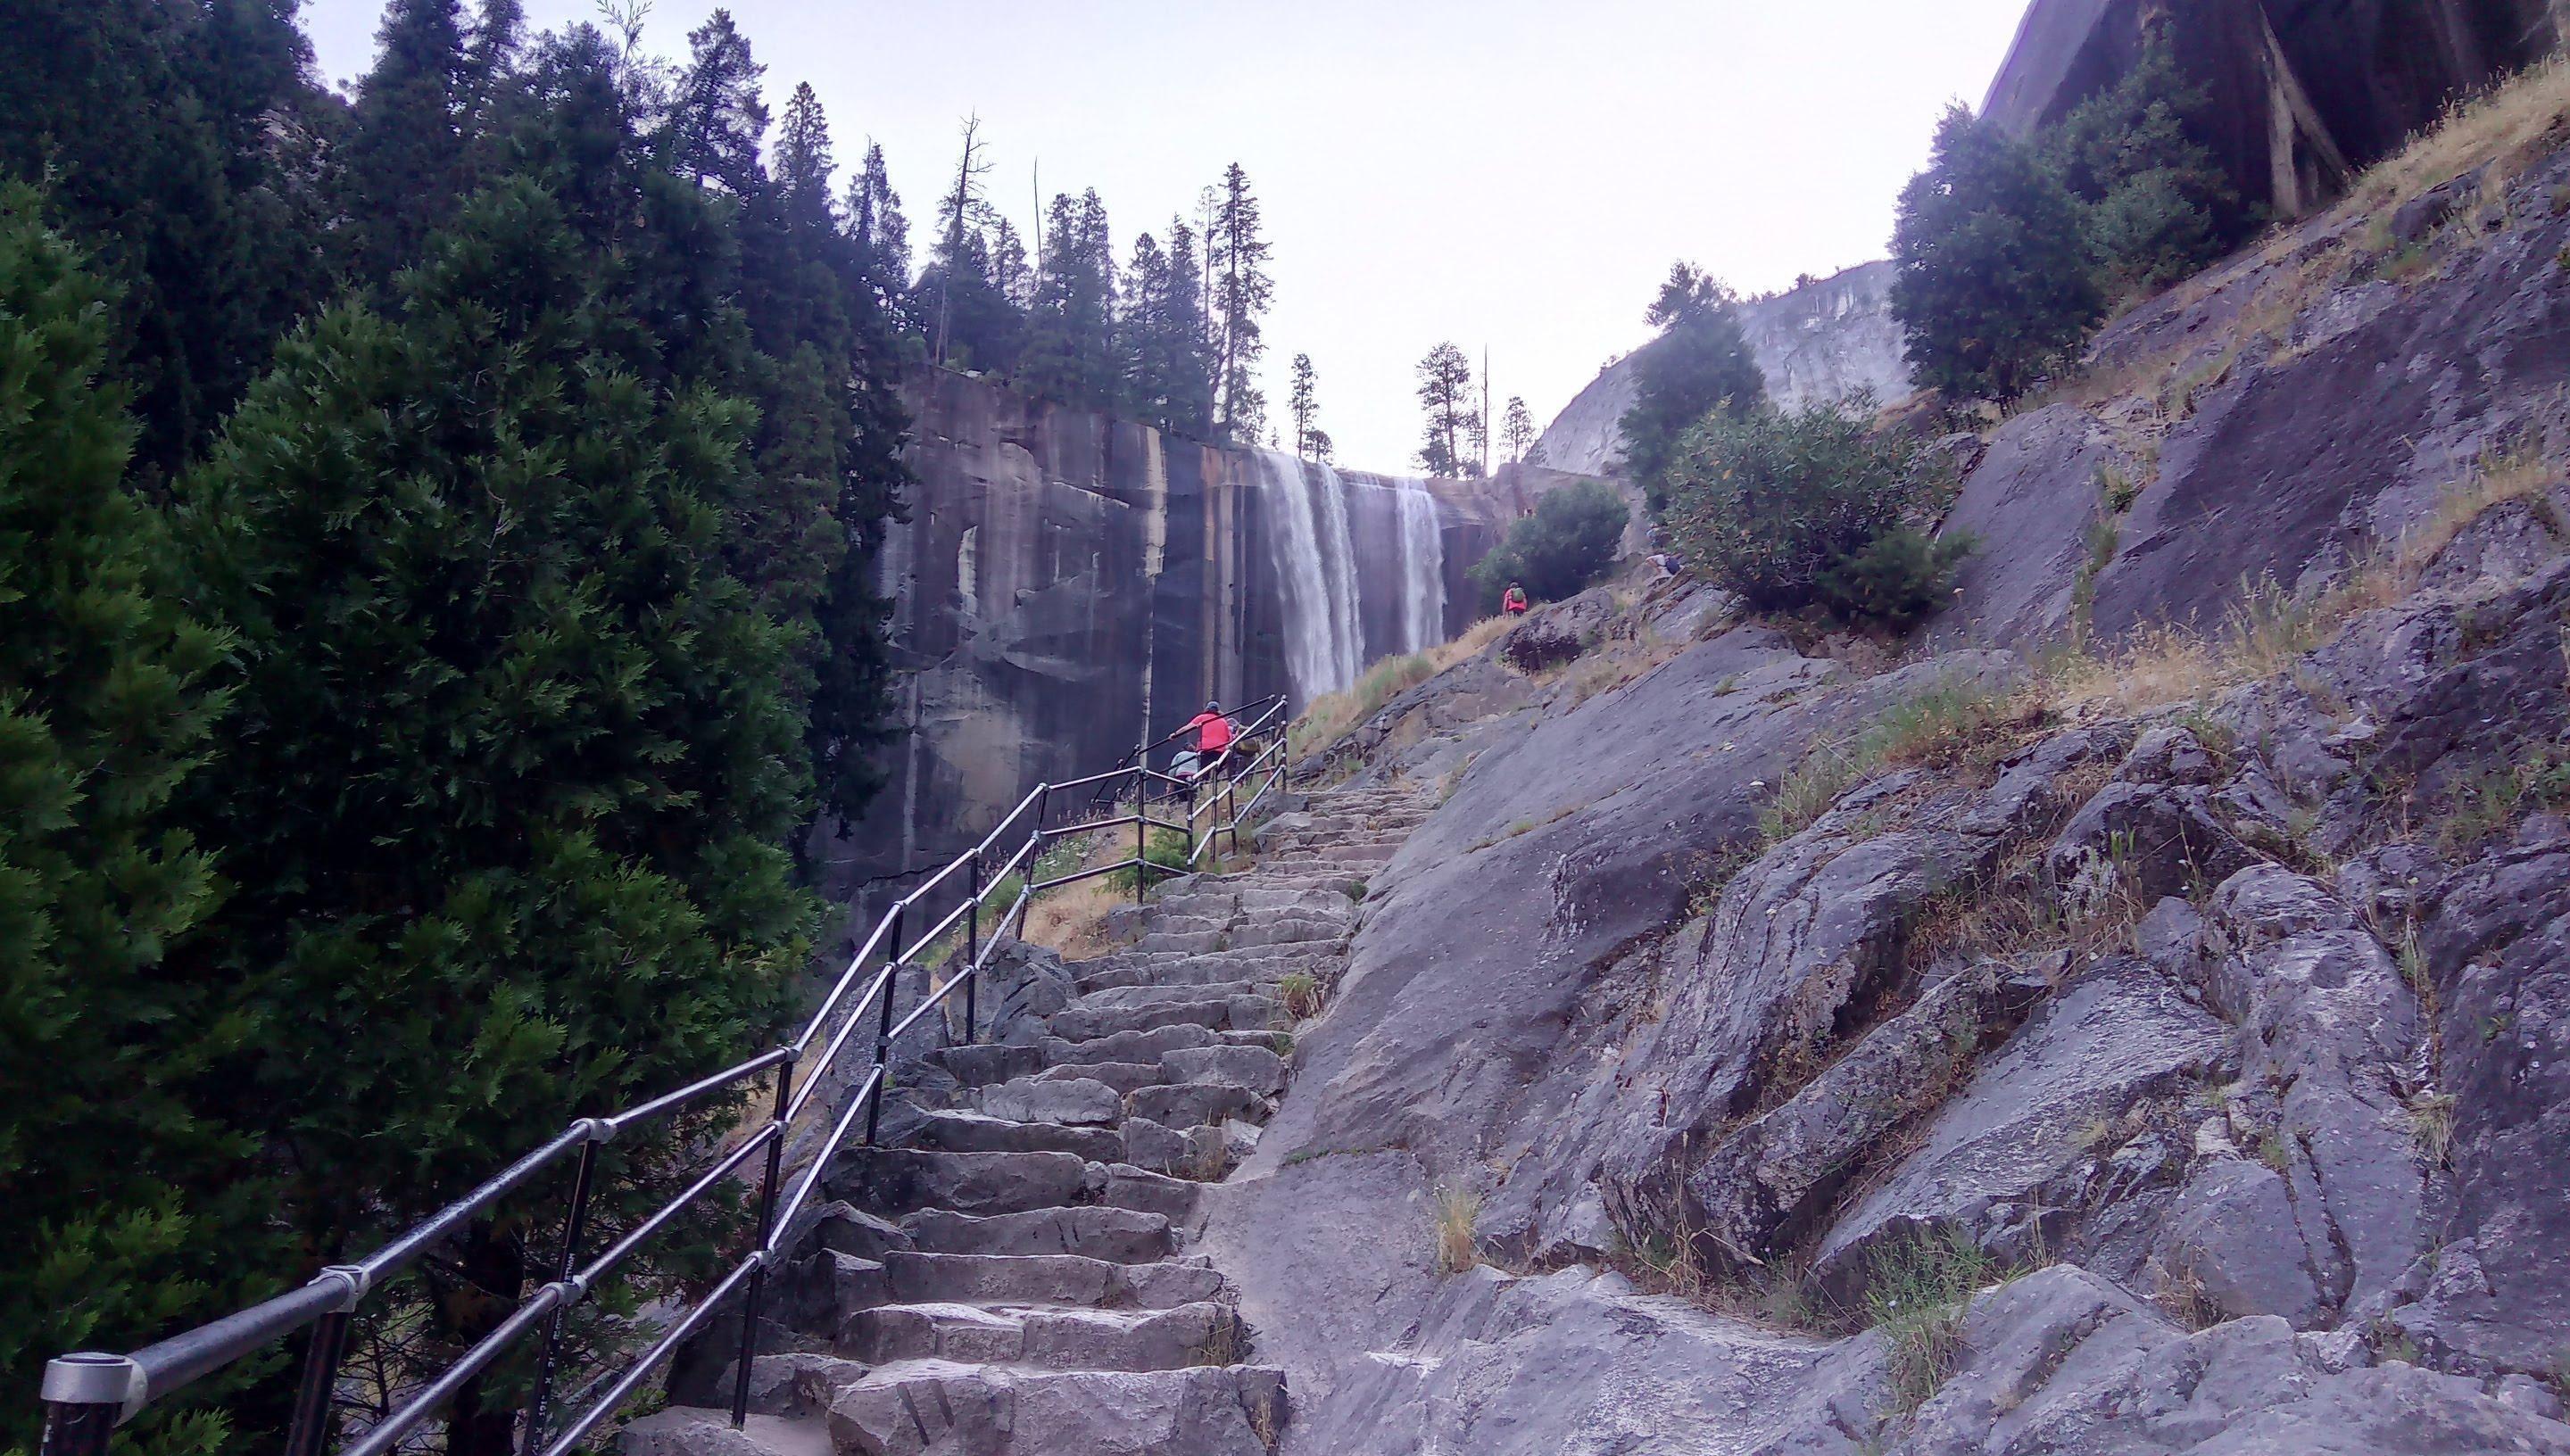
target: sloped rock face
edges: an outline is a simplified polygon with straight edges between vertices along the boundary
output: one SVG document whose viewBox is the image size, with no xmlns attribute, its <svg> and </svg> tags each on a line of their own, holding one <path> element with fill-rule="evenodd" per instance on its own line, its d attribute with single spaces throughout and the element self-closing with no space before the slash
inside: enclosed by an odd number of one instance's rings
<svg viewBox="0 0 2570 1456">
<path fill-rule="evenodd" d="M 2007 653 L 1947 653 L 1870 678 L 1754 628 L 1722 627 L 1618 687 L 1566 695 L 1588 662 L 1637 651 L 1648 633 L 1602 628 L 1571 664 L 1523 675 L 1494 651 L 1385 706 L 1364 761 L 1322 760 L 1374 783 L 1433 773 L 1452 794 L 1369 886 L 1345 983 L 1297 1049 L 1301 1072 L 1248 1167 L 1212 1206 L 1206 1236 L 1295 1390 L 1294 1452 L 1676 1450 L 1883 1452 L 2570 1451 L 2554 1389 L 2570 1278 L 2546 1260 L 2563 1235 L 2559 1018 L 2549 1014 L 2570 824 L 2536 809 L 2539 786 L 2469 833 L 2442 826 L 2492 793 L 2490 774 L 2547 766 L 2570 704 L 2560 647 L 2570 559 L 2492 555 L 2477 525 L 2417 571 L 2417 594 L 2361 615 L 2279 677 L 2134 716 L 2030 709 Z M 1970 749 L 1871 767 L 1805 828 L 1757 821 L 1784 776 L 1895 705 L 1981 695 Z M 1895 1262 L 1960 1246 L 2020 1277 L 1960 1298 L 1950 1366 L 1914 1411 L 1898 1395 L 1916 1378 L 1870 1311 Z M 1441 1272 L 1459 1218 L 1491 1268 Z M 1639 624 L 1688 589 L 1671 582 L 1619 608 Z"/>
</svg>

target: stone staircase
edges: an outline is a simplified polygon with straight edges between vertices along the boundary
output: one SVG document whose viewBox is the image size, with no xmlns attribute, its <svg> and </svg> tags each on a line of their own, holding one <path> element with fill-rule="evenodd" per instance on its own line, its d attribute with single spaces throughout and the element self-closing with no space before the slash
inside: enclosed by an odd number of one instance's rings
<svg viewBox="0 0 2570 1456">
<path fill-rule="evenodd" d="M 1288 1412 L 1282 1371 L 1260 1366 L 1224 1275 L 1190 1248 L 1200 1228 L 1197 1193 L 1251 1151 L 1289 1079 L 1294 994 L 1324 994 L 1341 972 L 1365 883 L 1434 806 L 1409 794 L 1345 791 L 1313 795 L 1261 827 L 1254 870 L 1167 881 L 1149 903 L 1111 917 L 1130 942 L 1099 958 L 1054 966 L 1050 1011 L 1003 1012 L 998 1041 L 940 1049 L 897 1065 L 882 1147 L 847 1149 L 823 1177 L 826 1199 L 781 1277 L 752 1377 L 752 1421 L 735 1433 L 725 1411 L 677 1406 L 631 1423 L 623 1439 L 630 1456 L 1263 1456 L 1274 1449 Z"/>
</svg>

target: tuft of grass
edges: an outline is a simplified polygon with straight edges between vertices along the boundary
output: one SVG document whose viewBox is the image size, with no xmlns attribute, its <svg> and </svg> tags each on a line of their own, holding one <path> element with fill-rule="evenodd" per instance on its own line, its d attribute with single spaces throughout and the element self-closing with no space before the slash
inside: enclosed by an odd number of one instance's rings
<svg viewBox="0 0 2570 1456">
<path fill-rule="evenodd" d="M 2222 1321 L 2224 1313 L 2207 1292 L 2200 1278 L 2192 1269 L 2182 1269 L 2173 1273 L 2165 1270 L 2160 1271 L 2153 1302 L 2185 1328 L 2200 1331 Z"/>
<path fill-rule="evenodd" d="M 1898 1414 L 1913 1412 L 1940 1389 L 1962 1349 L 1961 1331 L 1971 1296 L 1997 1276 L 1994 1261 L 1957 1228 L 1940 1231 L 1914 1230 L 1891 1241 L 1869 1261 L 1866 1302 L 1873 1324 L 1882 1333 L 1890 1391 Z"/>
<path fill-rule="evenodd" d="M 2271 1129 L 2261 1137 L 2257 1150 L 2258 1159 L 2273 1171 L 2281 1175 L 2289 1172 L 2291 1159 L 2290 1146 L 2280 1130 Z"/>
<path fill-rule="evenodd" d="M 1437 1193 L 1434 1260 L 1437 1272 L 1451 1275 L 1468 1271 L 1480 1263 L 1478 1248 L 1478 1221 L 1481 1205 L 1480 1196 L 1468 1188 L 1450 1187 Z"/>
<path fill-rule="evenodd" d="M 1762 831 L 1770 844 L 1809 828 L 1845 792 L 1891 767 L 1949 766 L 2000 757 L 2041 715 L 2041 705 L 2009 689 L 1992 687 L 1967 677 L 1943 679 L 1918 696 L 1893 706 L 1856 734 L 1818 740 L 1783 780 L 1761 816 Z"/>
<path fill-rule="evenodd" d="M 2408 1109 L 2412 1133 L 2422 1155 L 2431 1167 L 2441 1167 L 2446 1164 L 2451 1148 L 2457 1099 L 2454 1094 L 2429 1091 L 2420 1093 L 2411 1099 Z"/>
<path fill-rule="evenodd" d="M 1225 1367 L 1246 1363 L 1251 1356 L 1246 1333 L 1235 1313 L 1226 1308 L 1219 1311 L 1204 1340 L 1189 1348 L 1187 1361 L 1190 1365 Z"/>
<path fill-rule="evenodd" d="M 1323 993 L 1319 981 L 1308 973 L 1296 972 L 1284 976 L 1279 984 L 1282 1003 L 1287 1013 L 1299 1021 L 1318 1014 L 1323 1004 Z"/>
</svg>

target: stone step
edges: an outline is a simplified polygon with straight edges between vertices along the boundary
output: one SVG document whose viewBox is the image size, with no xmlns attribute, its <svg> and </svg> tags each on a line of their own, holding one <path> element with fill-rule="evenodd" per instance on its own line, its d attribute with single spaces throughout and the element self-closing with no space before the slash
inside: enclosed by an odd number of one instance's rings
<svg viewBox="0 0 2570 1456">
<path fill-rule="evenodd" d="M 1217 1045 L 1223 1040 L 1212 1027 L 1184 1021 L 1075 1038 L 1059 1034 L 1045 1037 L 1036 1048 L 1044 1063 L 1056 1067 L 1074 1063 L 1156 1061 L 1168 1051 L 1186 1048 Z"/>
<path fill-rule="evenodd" d="M 1077 1077 L 1059 1078 L 1027 1077 L 981 1087 L 974 1092 L 978 1107 L 985 1116 L 1030 1124 L 1049 1124 L 1067 1127 L 1109 1127 L 1122 1117 L 1122 1092 L 1093 1078 Z"/>
<path fill-rule="evenodd" d="M 1138 1062 L 1083 1062 L 1059 1065 L 1037 1074 L 1037 1080 L 1095 1080 L 1113 1088 L 1119 1096 L 1144 1086 L 1156 1085 L 1172 1080 L 1158 1061 Z"/>
<path fill-rule="evenodd" d="M 1024 1307 L 937 1302 L 885 1305 L 858 1313 L 840 1334 L 840 1352 L 850 1359 L 881 1366 L 902 1360 L 933 1359 L 1066 1369 L 1120 1370 L 1178 1369 L 1203 1364 L 1208 1351 L 1228 1351 L 1245 1344 L 1232 1309 L 1216 1300 L 1197 1300 L 1163 1309 L 1121 1310 L 1048 1306 Z"/>
<path fill-rule="evenodd" d="M 1204 981 L 1180 983 L 1146 982 L 1084 991 L 1071 1002 L 1071 1008 L 1119 1008 L 1182 1000 L 1255 994 L 1273 994 L 1276 982 L 1250 978 L 1221 981 Z"/>
<path fill-rule="evenodd" d="M 976 1215 L 1015 1213 L 1093 1202 L 1098 1191 L 1090 1171 L 1098 1166 L 1074 1155 L 1058 1152 L 953 1153 L 906 1148 L 862 1147 L 843 1151 L 823 1181 L 826 1194 L 877 1216 L 893 1219 L 931 1207 Z"/>
<path fill-rule="evenodd" d="M 1093 991 L 1145 985 L 1180 986 L 1223 984 L 1247 977 L 1268 983 L 1299 970 L 1309 973 L 1311 966 L 1334 965 L 1339 957 L 1339 943 L 1310 943 L 1250 947 L 1211 955 L 1137 956 L 1081 962 L 1075 972 L 1082 995 Z"/>
<path fill-rule="evenodd" d="M 1075 1006 L 1054 1014 L 1045 1022 L 1053 1037 L 1069 1042 L 1091 1042 L 1124 1033 L 1155 1030 L 1178 1026 L 1196 1026 L 1210 1032 L 1226 1028 L 1262 1029 L 1274 1024 L 1279 1008 L 1274 998 L 1251 994 L 1178 1001 L 1162 1001 L 1139 1006 L 1092 1008 Z"/>
<path fill-rule="evenodd" d="M 841 1456 L 1270 1456 L 1287 1417 L 1283 1371 L 1263 1367 L 1206 1365 L 1162 1371 L 1054 1371 L 938 1360 L 912 1360 L 883 1365 L 840 1391 L 829 1412 L 829 1431 Z"/>
<path fill-rule="evenodd" d="M 1120 1142 L 1108 1126 L 1077 1127 L 1011 1119 L 963 1110 L 934 1110 L 926 1113 L 910 1143 L 928 1151 L 965 1153 L 1056 1152 L 1071 1154 L 1089 1162 L 1115 1162 L 1121 1153 Z"/>
<path fill-rule="evenodd" d="M 1067 1255 L 1113 1263 L 1149 1263 L 1167 1259 L 1177 1254 L 1178 1234 L 1167 1216 L 1142 1210 L 1092 1205 L 979 1217 L 938 1210 L 924 1210 L 902 1219 L 899 1229 L 917 1253 L 990 1256 Z"/>
<path fill-rule="evenodd" d="M 828 1419 L 818 1415 L 784 1415 L 756 1412 L 749 1414 L 741 1431 L 731 1430 L 729 1409 L 671 1406 L 626 1423 L 617 1434 L 616 1449 L 624 1456 L 708 1456 L 711 1452 L 733 1456 L 838 1456 Z"/>
<path fill-rule="evenodd" d="M 1178 1130 L 1202 1126 L 1218 1126 L 1228 1118 L 1263 1125 L 1274 1112 L 1270 1099 L 1246 1086 L 1218 1081 L 1177 1083 L 1139 1089 L 1126 1099 L 1127 1115 L 1144 1119 Z M 1233 1051 L 1252 1050 L 1247 1048 L 1224 1048 Z"/>
<path fill-rule="evenodd" d="M 891 1302 L 1078 1305 L 1101 1308 L 1158 1309 L 1215 1297 L 1225 1291 L 1223 1278 L 1207 1266 L 1170 1260 L 1129 1264 L 1071 1255 L 962 1255 L 894 1251 L 882 1259 Z"/>
<path fill-rule="evenodd" d="M 1107 1167 L 1105 1182 L 1099 1201 L 1109 1207 L 1160 1214 L 1175 1224 L 1186 1224 L 1195 1217 L 1201 1194 L 1197 1184 L 1129 1164 L 1118 1164 Z"/>
</svg>

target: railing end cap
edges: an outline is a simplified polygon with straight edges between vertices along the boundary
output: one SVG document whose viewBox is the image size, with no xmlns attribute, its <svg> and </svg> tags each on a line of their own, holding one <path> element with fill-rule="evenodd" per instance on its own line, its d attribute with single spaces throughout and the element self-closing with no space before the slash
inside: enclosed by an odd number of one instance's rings
<svg viewBox="0 0 2570 1456">
<path fill-rule="evenodd" d="M 49 1359 L 41 1381 L 41 1399 L 51 1403 L 118 1406 L 120 1425 L 142 1409 L 148 1398 L 148 1380 L 144 1368 L 129 1356 L 87 1350 Z"/>
<path fill-rule="evenodd" d="M 574 1125 L 574 1130 L 581 1134 L 583 1141 L 594 1144 L 603 1144 L 613 1141 L 619 1131 L 613 1119 L 588 1118 L 581 1120 Z"/>
</svg>

